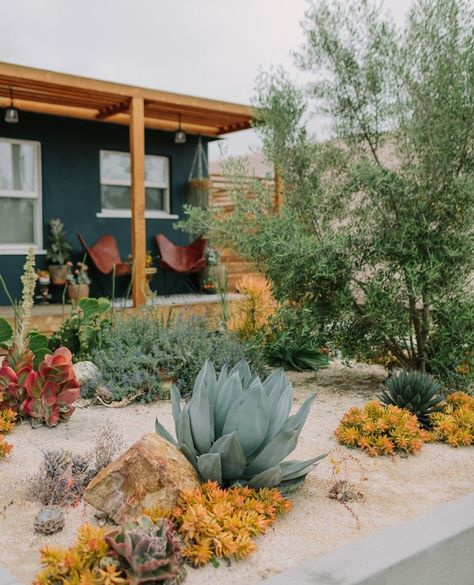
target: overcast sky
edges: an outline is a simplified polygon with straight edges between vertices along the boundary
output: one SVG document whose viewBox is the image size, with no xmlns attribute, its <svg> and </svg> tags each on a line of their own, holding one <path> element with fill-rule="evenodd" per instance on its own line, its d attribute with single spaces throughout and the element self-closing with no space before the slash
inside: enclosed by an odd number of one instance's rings
<svg viewBox="0 0 474 585">
<path fill-rule="evenodd" d="M 281 64 L 292 69 L 290 52 L 302 43 L 301 23 L 307 0 L 0 0 L 0 60 L 40 68 L 200 96 L 243 103 L 250 103 L 258 70 Z M 240 154 L 258 146 L 258 140 L 251 130 L 232 135 L 226 140 L 230 154 Z M 385 4 L 397 21 L 401 21 L 412 0 L 386 0 Z M 214 147 L 210 156 L 218 156 L 218 150 Z"/>
</svg>

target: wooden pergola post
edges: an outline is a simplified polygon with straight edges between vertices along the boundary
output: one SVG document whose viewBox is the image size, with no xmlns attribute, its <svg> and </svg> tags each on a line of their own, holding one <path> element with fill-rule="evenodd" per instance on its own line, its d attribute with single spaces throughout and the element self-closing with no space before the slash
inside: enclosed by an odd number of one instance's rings
<svg viewBox="0 0 474 585">
<path fill-rule="evenodd" d="M 146 263 L 146 232 L 145 209 L 145 136 L 144 113 L 144 99 L 140 97 L 132 97 L 130 105 L 130 142 L 131 164 L 131 229 L 133 268 L 133 280 L 132 295 L 134 308 L 146 304 L 146 277 L 145 273 Z"/>
</svg>

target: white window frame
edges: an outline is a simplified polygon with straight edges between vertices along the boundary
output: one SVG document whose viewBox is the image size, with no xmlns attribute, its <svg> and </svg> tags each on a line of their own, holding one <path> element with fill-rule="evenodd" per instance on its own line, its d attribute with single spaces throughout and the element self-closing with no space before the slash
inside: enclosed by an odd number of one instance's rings
<svg viewBox="0 0 474 585">
<path fill-rule="evenodd" d="M 145 154 L 145 162 L 147 156 L 155 156 L 166 160 L 166 184 L 145 180 L 145 188 L 157 188 L 165 190 L 165 209 L 161 211 L 155 210 L 145 210 L 145 218 L 152 219 L 177 219 L 178 215 L 170 214 L 170 183 L 169 158 L 165 156 L 152 154 Z M 107 179 L 103 177 L 102 153 L 123 155 L 124 154 L 131 156 L 129 152 L 101 149 L 99 153 L 100 169 L 100 182 L 101 186 L 106 185 L 131 187 L 131 180 L 111 179 Z M 102 208 L 101 212 L 95 214 L 100 218 L 131 218 L 131 209 L 119 209 L 111 210 Z"/>
<path fill-rule="evenodd" d="M 36 199 L 34 225 L 34 242 L 27 244 L 22 243 L 14 244 L 5 244 L 0 242 L 0 255 L 24 255 L 32 245 L 36 254 L 45 254 L 46 250 L 42 249 L 43 238 L 42 203 L 42 180 L 41 157 L 41 143 L 38 141 L 0 137 L 0 142 L 5 142 L 9 144 L 28 144 L 34 146 L 34 156 L 35 164 L 34 175 L 35 187 L 33 191 L 24 191 L 0 189 L 0 197 L 10 198 L 31 199 Z"/>
</svg>

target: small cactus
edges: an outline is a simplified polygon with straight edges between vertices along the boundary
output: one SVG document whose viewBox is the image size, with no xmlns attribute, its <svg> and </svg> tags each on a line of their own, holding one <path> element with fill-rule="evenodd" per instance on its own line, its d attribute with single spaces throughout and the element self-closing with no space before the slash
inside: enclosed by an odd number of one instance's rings
<svg viewBox="0 0 474 585">
<path fill-rule="evenodd" d="M 35 531 L 47 535 L 57 533 L 63 529 L 65 521 L 63 512 L 59 506 L 48 506 L 41 509 L 35 517 L 34 525 Z"/>
</svg>

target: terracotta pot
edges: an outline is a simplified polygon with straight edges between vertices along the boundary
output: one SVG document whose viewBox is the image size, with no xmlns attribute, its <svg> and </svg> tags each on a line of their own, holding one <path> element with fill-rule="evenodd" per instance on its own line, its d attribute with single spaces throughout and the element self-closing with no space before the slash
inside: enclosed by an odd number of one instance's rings
<svg viewBox="0 0 474 585">
<path fill-rule="evenodd" d="M 50 275 L 52 284 L 57 285 L 65 285 L 67 281 L 67 276 L 69 273 L 69 267 L 66 265 L 49 265 L 49 271 Z"/>
<path fill-rule="evenodd" d="M 89 296 L 89 284 L 68 284 L 68 296 L 71 301 L 76 302 L 81 299 Z"/>
</svg>

